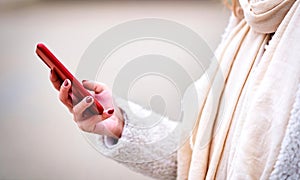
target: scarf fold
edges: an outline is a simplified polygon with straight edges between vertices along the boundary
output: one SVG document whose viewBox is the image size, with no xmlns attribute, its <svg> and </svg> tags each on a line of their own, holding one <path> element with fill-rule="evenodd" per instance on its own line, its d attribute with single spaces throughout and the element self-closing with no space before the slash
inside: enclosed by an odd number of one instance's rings
<svg viewBox="0 0 300 180">
<path fill-rule="evenodd" d="M 249 3 L 249 0 L 240 0 L 240 4 L 244 12 L 244 16 L 246 21 L 252 29 L 259 33 L 271 33 L 275 32 L 278 27 L 291 7 L 295 1 L 296 0 L 265 0 L 261 1 L 255 0 L 251 0 Z"/>
<path fill-rule="evenodd" d="M 300 52 L 299 48 L 300 34 L 300 14 L 299 1 L 281 0 L 270 0 L 249 3 L 245 0 L 239 0 L 244 11 L 245 19 L 239 20 L 233 17 L 231 18 L 226 35 L 219 46 L 215 54 L 219 62 L 210 66 L 209 72 L 210 82 L 201 79 L 198 84 L 203 91 L 199 116 L 192 138 L 193 150 L 188 142 L 178 151 L 178 179 L 265 179 L 269 177 L 273 169 L 285 131 L 296 92 L 297 86 L 300 82 Z M 271 36 L 260 31 L 276 31 L 270 42 Z M 283 11 L 278 7 L 288 4 L 290 8 Z M 264 24 L 268 18 L 271 22 Z M 275 18 L 270 20 L 271 16 Z"/>
</svg>

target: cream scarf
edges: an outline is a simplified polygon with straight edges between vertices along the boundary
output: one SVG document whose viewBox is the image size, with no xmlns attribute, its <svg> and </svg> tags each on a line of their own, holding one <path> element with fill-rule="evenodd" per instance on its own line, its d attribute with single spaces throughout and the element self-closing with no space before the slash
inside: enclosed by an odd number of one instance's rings
<svg viewBox="0 0 300 180">
<path fill-rule="evenodd" d="M 300 78 L 300 11 L 299 0 L 266 0 L 262 1 L 256 0 L 240 0 L 242 11 L 240 18 L 232 17 L 223 39 L 216 52 L 216 56 L 219 62 L 219 66 L 215 64 L 211 66 L 208 72 L 214 78 L 211 84 L 202 79 L 202 102 L 198 121 L 191 140 L 191 145 L 188 141 L 178 152 L 178 179 L 265 179 L 269 178 L 278 156 L 282 140 L 284 136 Z M 269 33 L 275 32 L 272 38 Z M 218 104 L 214 104 L 217 100 Z"/>
</svg>

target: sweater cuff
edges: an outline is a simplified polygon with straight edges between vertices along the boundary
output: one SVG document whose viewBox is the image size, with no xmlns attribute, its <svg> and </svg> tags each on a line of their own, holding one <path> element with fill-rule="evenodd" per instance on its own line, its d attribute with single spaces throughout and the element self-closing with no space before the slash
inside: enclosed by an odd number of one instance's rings
<svg viewBox="0 0 300 180">
<path fill-rule="evenodd" d="M 124 126 L 121 138 L 117 139 L 110 137 L 83 132 L 85 136 L 92 145 L 102 154 L 106 156 L 119 162 L 124 162 L 128 163 L 132 162 L 136 163 L 153 162 L 168 157 L 172 154 L 177 150 L 179 138 L 175 136 L 173 132 L 177 125 L 177 123 L 159 115 L 151 112 L 134 103 L 126 101 L 122 99 L 115 99 L 118 106 L 123 112 Z M 151 126 L 146 126 L 145 124 L 137 123 L 141 119 L 138 117 L 144 117 L 149 115 L 151 113 L 151 117 L 156 120 L 160 118 L 160 121 Z"/>
</svg>

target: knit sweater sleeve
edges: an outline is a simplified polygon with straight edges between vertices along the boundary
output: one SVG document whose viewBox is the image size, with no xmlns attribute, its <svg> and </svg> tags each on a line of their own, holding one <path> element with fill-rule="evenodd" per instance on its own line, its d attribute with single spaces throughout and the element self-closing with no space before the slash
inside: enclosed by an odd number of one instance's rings
<svg viewBox="0 0 300 180">
<path fill-rule="evenodd" d="M 134 103 L 120 99 L 116 99 L 118 107 L 123 111 L 124 123 L 124 127 L 121 138 L 117 140 L 110 137 L 88 133 L 84 133 L 90 143 L 102 154 L 124 165 L 130 169 L 144 175 L 152 177 L 156 179 L 176 179 L 177 169 L 177 159 L 176 144 L 177 142 L 175 138 L 169 137 L 172 132 L 178 123 L 172 121 L 165 117 L 157 124 L 151 128 L 147 128 L 139 126 L 135 122 L 141 119 L 136 118 L 149 115 L 149 111 Z M 151 117 L 158 118 L 162 118 L 157 114 L 155 114 Z"/>
</svg>

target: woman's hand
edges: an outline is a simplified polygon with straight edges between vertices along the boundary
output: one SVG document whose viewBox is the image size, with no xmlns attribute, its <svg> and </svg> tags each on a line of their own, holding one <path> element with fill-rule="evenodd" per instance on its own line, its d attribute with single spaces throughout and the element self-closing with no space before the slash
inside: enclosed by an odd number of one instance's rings
<svg viewBox="0 0 300 180">
<path fill-rule="evenodd" d="M 99 102 L 105 109 L 102 115 L 96 115 L 92 114 L 88 111 L 85 110 L 92 105 L 94 100 L 92 97 L 86 97 L 79 102 L 77 98 L 73 96 L 70 90 L 72 86 L 70 80 L 66 80 L 62 82 L 54 71 L 51 71 L 50 78 L 53 85 L 59 92 L 59 99 L 69 110 L 73 114 L 74 120 L 77 124 L 81 130 L 88 132 L 104 135 L 110 136 L 116 138 L 120 138 L 123 129 L 124 123 L 122 113 L 118 107 L 113 107 L 113 100 L 111 90 L 105 85 L 97 82 L 87 81 L 83 81 L 82 84 L 86 89 L 94 92 L 94 98 L 98 100 Z"/>
</svg>

